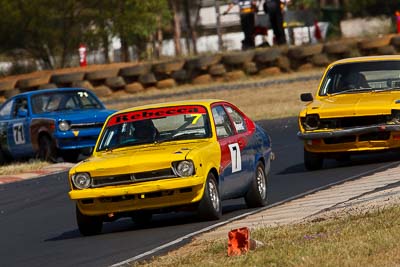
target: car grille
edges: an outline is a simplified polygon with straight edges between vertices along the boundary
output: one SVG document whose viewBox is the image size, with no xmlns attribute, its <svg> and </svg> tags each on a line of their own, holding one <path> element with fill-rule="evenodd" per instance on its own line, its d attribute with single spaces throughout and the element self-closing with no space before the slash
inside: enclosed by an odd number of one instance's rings
<svg viewBox="0 0 400 267">
<path fill-rule="evenodd" d="M 71 130 L 76 130 L 90 128 L 102 128 L 104 122 L 96 122 L 92 123 L 79 123 L 71 124 Z"/>
<path fill-rule="evenodd" d="M 92 183 L 92 187 L 101 187 L 110 185 L 125 184 L 145 181 L 154 180 L 166 179 L 171 178 L 175 178 L 177 177 L 173 172 L 171 168 L 166 169 L 156 170 L 151 171 L 129 174 L 101 177 L 93 177 Z"/>
<path fill-rule="evenodd" d="M 391 133 L 386 131 L 382 132 L 374 132 L 370 133 L 362 134 L 358 136 L 358 140 L 359 142 L 366 141 L 382 141 L 389 140 L 390 138 Z M 357 136 L 355 135 L 351 135 L 347 136 L 329 138 L 324 138 L 324 143 L 329 145 L 334 144 L 347 143 L 356 142 L 357 140 Z"/>
<path fill-rule="evenodd" d="M 329 129 L 346 128 L 357 127 L 368 126 L 378 124 L 382 124 L 386 123 L 389 119 L 389 115 L 379 115 L 377 116 L 367 116 L 353 117 L 337 118 L 321 119 L 319 129 Z"/>
</svg>

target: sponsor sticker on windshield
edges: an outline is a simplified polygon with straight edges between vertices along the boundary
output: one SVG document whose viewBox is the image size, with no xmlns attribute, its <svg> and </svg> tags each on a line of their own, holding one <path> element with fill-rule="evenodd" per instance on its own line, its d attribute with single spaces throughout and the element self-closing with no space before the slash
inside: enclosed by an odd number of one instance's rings
<svg viewBox="0 0 400 267">
<path fill-rule="evenodd" d="M 200 106 L 194 106 L 183 106 L 167 107 L 151 109 L 141 110 L 118 114 L 111 117 L 106 126 L 110 126 L 123 123 L 143 120 L 146 119 L 154 119 L 171 116 L 187 114 L 203 114 L 207 113 L 206 107 Z"/>
</svg>

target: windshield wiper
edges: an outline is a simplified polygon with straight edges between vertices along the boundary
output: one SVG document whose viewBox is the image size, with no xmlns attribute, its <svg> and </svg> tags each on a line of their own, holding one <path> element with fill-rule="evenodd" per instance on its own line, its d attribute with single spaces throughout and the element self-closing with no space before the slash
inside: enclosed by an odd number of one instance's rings
<svg viewBox="0 0 400 267">
<path fill-rule="evenodd" d="M 350 88 L 352 89 L 348 89 L 335 93 L 330 94 L 333 95 L 338 95 L 342 94 L 355 92 L 362 91 L 367 91 L 373 89 L 371 88 Z"/>
<path fill-rule="evenodd" d="M 371 92 L 380 92 L 389 91 L 396 90 L 400 90 L 400 88 L 396 87 L 394 88 L 389 88 L 379 89 L 375 89 Z"/>
<path fill-rule="evenodd" d="M 170 136 L 158 139 L 155 140 L 155 143 L 161 143 L 170 141 L 187 140 L 197 139 L 203 137 L 203 135 L 200 136 L 193 133 L 184 133 L 182 134 L 177 135 L 173 136 Z M 188 138 L 189 137 L 191 138 Z"/>
</svg>

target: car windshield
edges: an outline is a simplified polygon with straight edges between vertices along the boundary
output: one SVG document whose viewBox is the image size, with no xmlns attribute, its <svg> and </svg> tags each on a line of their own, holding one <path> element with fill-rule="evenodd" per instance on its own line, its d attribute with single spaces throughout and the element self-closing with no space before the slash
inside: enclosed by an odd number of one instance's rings
<svg viewBox="0 0 400 267">
<path fill-rule="evenodd" d="M 209 119 L 206 108 L 202 106 L 194 105 L 196 106 L 176 106 L 135 111 L 113 115 L 108 121 L 106 126 L 101 136 L 97 151 L 110 150 L 123 147 L 180 140 L 202 139 L 211 137 L 211 133 Z"/>
<path fill-rule="evenodd" d="M 93 109 L 102 109 L 103 107 L 99 101 L 91 94 L 86 91 L 81 90 L 77 91 L 61 91 L 47 92 L 39 94 L 32 96 L 31 102 L 32 106 L 32 110 L 34 114 L 38 114 L 57 111 L 70 110 Z"/>
<path fill-rule="evenodd" d="M 328 72 L 322 84 L 321 90 L 319 92 L 319 96 L 342 94 L 360 92 L 364 92 L 394 90 L 400 90 L 400 61 L 388 60 L 383 61 L 375 61 L 363 62 L 340 64 L 332 67 Z"/>
</svg>

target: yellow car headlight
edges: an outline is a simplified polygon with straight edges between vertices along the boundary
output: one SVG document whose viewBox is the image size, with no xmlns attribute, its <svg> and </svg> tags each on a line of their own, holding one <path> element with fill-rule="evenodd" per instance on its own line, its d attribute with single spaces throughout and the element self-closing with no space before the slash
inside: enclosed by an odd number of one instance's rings
<svg viewBox="0 0 400 267">
<path fill-rule="evenodd" d="M 179 176 L 181 177 L 185 177 L 192 176 L 194 173 L 194 165 L 192 161 L 186 160 L 182 160 L 184 161 L 176 162 L 173 164 L 174 168 L 173 168 L 175 173 Z"/>
<path fill-rule="evenodd" d="M 72 181 L 74 186 L 78 189 L 85 189 L 90 187 L 91 183 L 91 178 L 89 174 L 87 173 L 77 173 L 72 176 Z"/>
<path fill-rule="evenodd" d="M 308 114 L 303 121 L 303 127 L 307 130 L 314 130 L 318 129 L 318 128 L 320 124 L 320 119 L 318 114 Z"/>
</svg>

